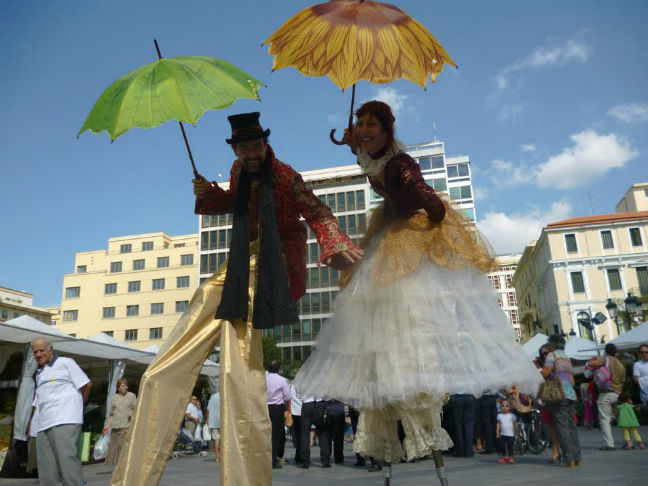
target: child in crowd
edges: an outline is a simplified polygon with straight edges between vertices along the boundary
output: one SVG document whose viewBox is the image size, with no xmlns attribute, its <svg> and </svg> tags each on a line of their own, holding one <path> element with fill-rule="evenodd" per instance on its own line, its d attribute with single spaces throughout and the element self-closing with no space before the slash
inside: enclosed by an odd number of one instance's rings
<svg viewBox="0 0 648 486">
<path fill-rule="evenodd" d="M 514 464 L 514 442 L 517 431 L 517 425 L 515 416 L 511 411 L 511 405 L 509 401 L 505 399 L 500 402 L 501 411 L 497 414 L 496 438 L 502 441 L 503 457 L 497 462 L 500 464 Z"/>
<path fill-rule="evenodd" d="M 633 408 L 633 403 L 630 394 L 624 391 L 620 396 L 619 400 L 621 403 L 617 406 L 618 424 L 623 430 L 625 444 L 622 449 L 629 450 L 635 449 L 630 437 L 631 433 L 641 450 L 646 448 L 646 447 L 638 431 L 639 424 Z"/>
</svg>

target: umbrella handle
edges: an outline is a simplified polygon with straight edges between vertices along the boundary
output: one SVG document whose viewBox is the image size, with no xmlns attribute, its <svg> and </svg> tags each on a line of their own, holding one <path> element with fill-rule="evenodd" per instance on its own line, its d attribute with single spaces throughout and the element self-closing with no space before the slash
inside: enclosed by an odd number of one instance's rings
<svg viewBox="0 0 648 486">
<path fill-rule="evenodd" d="M 330 132 L 329 136 L 331 141 L 335 144 L 338 145 L 345 145 L 345 142 L 338 140 L 335 139 L 334 135 L 336 131 L 336 129 L 332 129 Z"/>
</svg>

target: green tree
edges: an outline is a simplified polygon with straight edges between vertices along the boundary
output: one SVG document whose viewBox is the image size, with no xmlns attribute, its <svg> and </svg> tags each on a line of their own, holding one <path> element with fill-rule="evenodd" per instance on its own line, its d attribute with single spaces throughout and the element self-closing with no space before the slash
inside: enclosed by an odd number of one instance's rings
<svg viewBox="0 0 648 486">
<path fill-rule="evenodd" d="M 276 342 L 274 338 L 267 336 L 262 338 L 263 351 L 264 361 L 264 366 L 266 370 L 271 361 L 275 360 L 281 363 L 282 357 L 282 352 L 278 347 Z"/>
</svg>

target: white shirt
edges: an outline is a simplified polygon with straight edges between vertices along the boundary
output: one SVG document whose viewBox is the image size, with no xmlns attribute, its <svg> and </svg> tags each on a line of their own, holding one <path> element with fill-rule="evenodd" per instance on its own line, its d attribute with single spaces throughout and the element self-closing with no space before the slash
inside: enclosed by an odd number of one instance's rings
<svg viewBox="0 0 648 486">
<path fill-rule="evenodd" d="M 36 433 L 58 425 L 67 424 L 83 424 L 83 399 L 80 389 L 90 381 L 86 374 L 84 373 L 73 359 L 64 357 L 55 356 L 50 362 L 36 371 L 36 387 L 33 405 L 38 411 L 38 418 L 36 422 Z"/>
<path fill-rule="evenodd" d="M 291 399 L 291 414 L 294 416 L 301 416 L 302 403 L 302 399 L 298 393 L 295 385 L 290 385 Z"/>
<path fill-rule="evenodd" d="M 648 390 L 648 361 L 637 361 L 633 367 L 633 376 L 639 378 L 639 385 L 642 390 Z"/>
<path fill-rule="evenodd" d="M 202 415 L 201 411 L 199 410 L 197 406 L 190 402 L 187 406 L 186 410 L 185 415 L 190 415 L 192 419 L 193 418 L 200 418 Z"/>
<path fill-rule="evenodd" d="M 497 416 L 497 420 L 500 425 L 500 436 L 505 436 L 514 437 L 515 435 L 514 430 L 515 414 L 508 412 L 510 413 L 499 413 Z"/>
<path fill-rule="evenodd" d="M 208 424 L 208 428 L 220 428 L 220 399 L 219 392 L 215 392 L 217 393 L 212 394 L 208 402 L 207 408 L 209 413 Z"/>
</svg>

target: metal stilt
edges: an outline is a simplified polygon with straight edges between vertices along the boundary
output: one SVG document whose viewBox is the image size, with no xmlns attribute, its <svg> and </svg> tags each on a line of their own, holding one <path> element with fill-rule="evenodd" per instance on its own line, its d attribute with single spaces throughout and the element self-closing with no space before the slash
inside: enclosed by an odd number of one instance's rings
<svg viewBox="0 0 648 486">
<path fill-rule="evenodd" d="M 433 450 L 433 458 L 435 465 L 436 470 L 441 486 L 448 486 L 448 481 L 445 468 L 442 454 L 440 450 Z"/>
<path fill-rule="evenodd" d="M 391 486 L 392 468 L 391 463 L 389 462 L 384 462 L 383 460 L 383 468 L 384 486 Z"/>
</svg>

